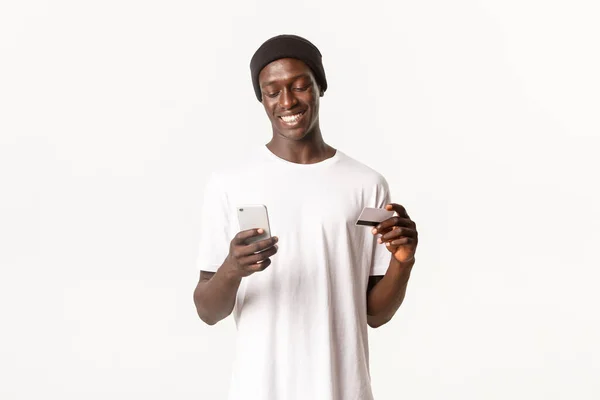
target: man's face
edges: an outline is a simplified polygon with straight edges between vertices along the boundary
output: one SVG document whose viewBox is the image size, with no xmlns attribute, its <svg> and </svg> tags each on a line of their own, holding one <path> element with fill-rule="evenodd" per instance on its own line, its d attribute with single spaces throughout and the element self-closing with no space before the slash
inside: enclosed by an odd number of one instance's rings
<svg viewBox="0 0 600 400">
<path fill-rule="evenodd" d="M 320 91 L 313 74 L 309 67 L 302 61 L 290 58 L 275 60 L 266 66 L 259 74 L 259 84 L 261 88 L 263 105 L 272 124 L 274 133 L 278 134 L 288 139 L 295 140 L 301 140 L 318 125 L 319 101 Z"/>
</svg>

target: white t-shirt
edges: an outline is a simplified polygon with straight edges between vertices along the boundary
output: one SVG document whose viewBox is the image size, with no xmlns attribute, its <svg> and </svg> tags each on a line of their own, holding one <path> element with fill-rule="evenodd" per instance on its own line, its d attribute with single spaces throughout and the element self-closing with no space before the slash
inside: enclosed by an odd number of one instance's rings
<svg viewBox="0 0 600 400">
<path fill-rule="evenodd" d="M 239 230 L 235 206 L 247 204 L 263 204 L 267 206 L 272 236 L 279 236 L 278 253 L 271 258 L 272 263 L 267 269 L 242 279 L 233 313 L 237 328 L 236 358 L 234 363 L 229 400 L 368 400 L 373 399 L 370 380 L 366 298 L 369 275 L 385 275 L 392 254 L 382 244 L 378 244 L 369 227 L 354 225 L 364 206 L 383 208 L 390 200 L 388 184 L 382 175 L 338 150 L 333 157 L 314 164 L 296 164 L 274 155 L 265 145 L 250 151 L 247 157 L 228 168 L 212 174 L 205 189 L 200 247 L 197 265 L 199 270 L 216 271 L 226 258 L 231 240 Z"/>
</svg>

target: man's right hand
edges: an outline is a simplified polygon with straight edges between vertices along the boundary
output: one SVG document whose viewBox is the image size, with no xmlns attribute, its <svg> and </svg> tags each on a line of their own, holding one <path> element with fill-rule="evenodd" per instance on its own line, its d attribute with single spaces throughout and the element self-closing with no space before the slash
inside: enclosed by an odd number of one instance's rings
<svg viewBox="0 0 600 400">
<path fill-rule="evenodd" d="M 250 229 L 238 233 L 232 240 L 230 244 L 230 250 L 225 263 L 228 269 L 236 276 L 241 277 L 245 277 L 262 270 L 266 269 L 271 263 L 270 257 L 277 253 L 277 245 L 278 239 L 276 236 L 259 241 L 248 245 L 244 242 L 249 238 L 260 235 L 264 232 L 263 229 Z"/>
</svg>

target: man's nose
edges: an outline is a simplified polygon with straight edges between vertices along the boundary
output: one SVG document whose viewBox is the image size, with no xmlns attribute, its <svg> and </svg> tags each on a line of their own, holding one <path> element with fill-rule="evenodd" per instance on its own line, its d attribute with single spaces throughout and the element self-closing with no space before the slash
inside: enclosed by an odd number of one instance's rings
<svg viewBox="0 0 600 400">
<path fill-rule="evenodd" d="M 291 109 L 297 102 L 297 100 L 293 92 L 287 89 L 284 89 L 281 94 L 279 99 L 280 107 L 284 109 Z"/>
</svg>

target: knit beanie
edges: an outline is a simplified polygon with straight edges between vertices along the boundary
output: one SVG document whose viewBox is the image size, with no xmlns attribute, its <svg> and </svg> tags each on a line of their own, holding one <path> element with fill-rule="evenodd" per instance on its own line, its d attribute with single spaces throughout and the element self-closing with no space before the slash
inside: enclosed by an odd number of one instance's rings
<svg viewBox="0 0 600 400">
<path fill-rule="evenodd" d="M 327 89 L 327 83 L 324 69 L 322 63 L 322 56 L 318 48 L 306 39 L 295 35 L 280 35 L 269 39 L 260 46 L 251 59 L 250 66 L 252 81 L 257 99 L 262 102 L 261 90 L 259 84 L 259 75 L 262 69 L 270 63 L 276 60 L 284 58 L 293 58 L 301 60 L 311 69 L 322 92 Z"/>
</svg>

